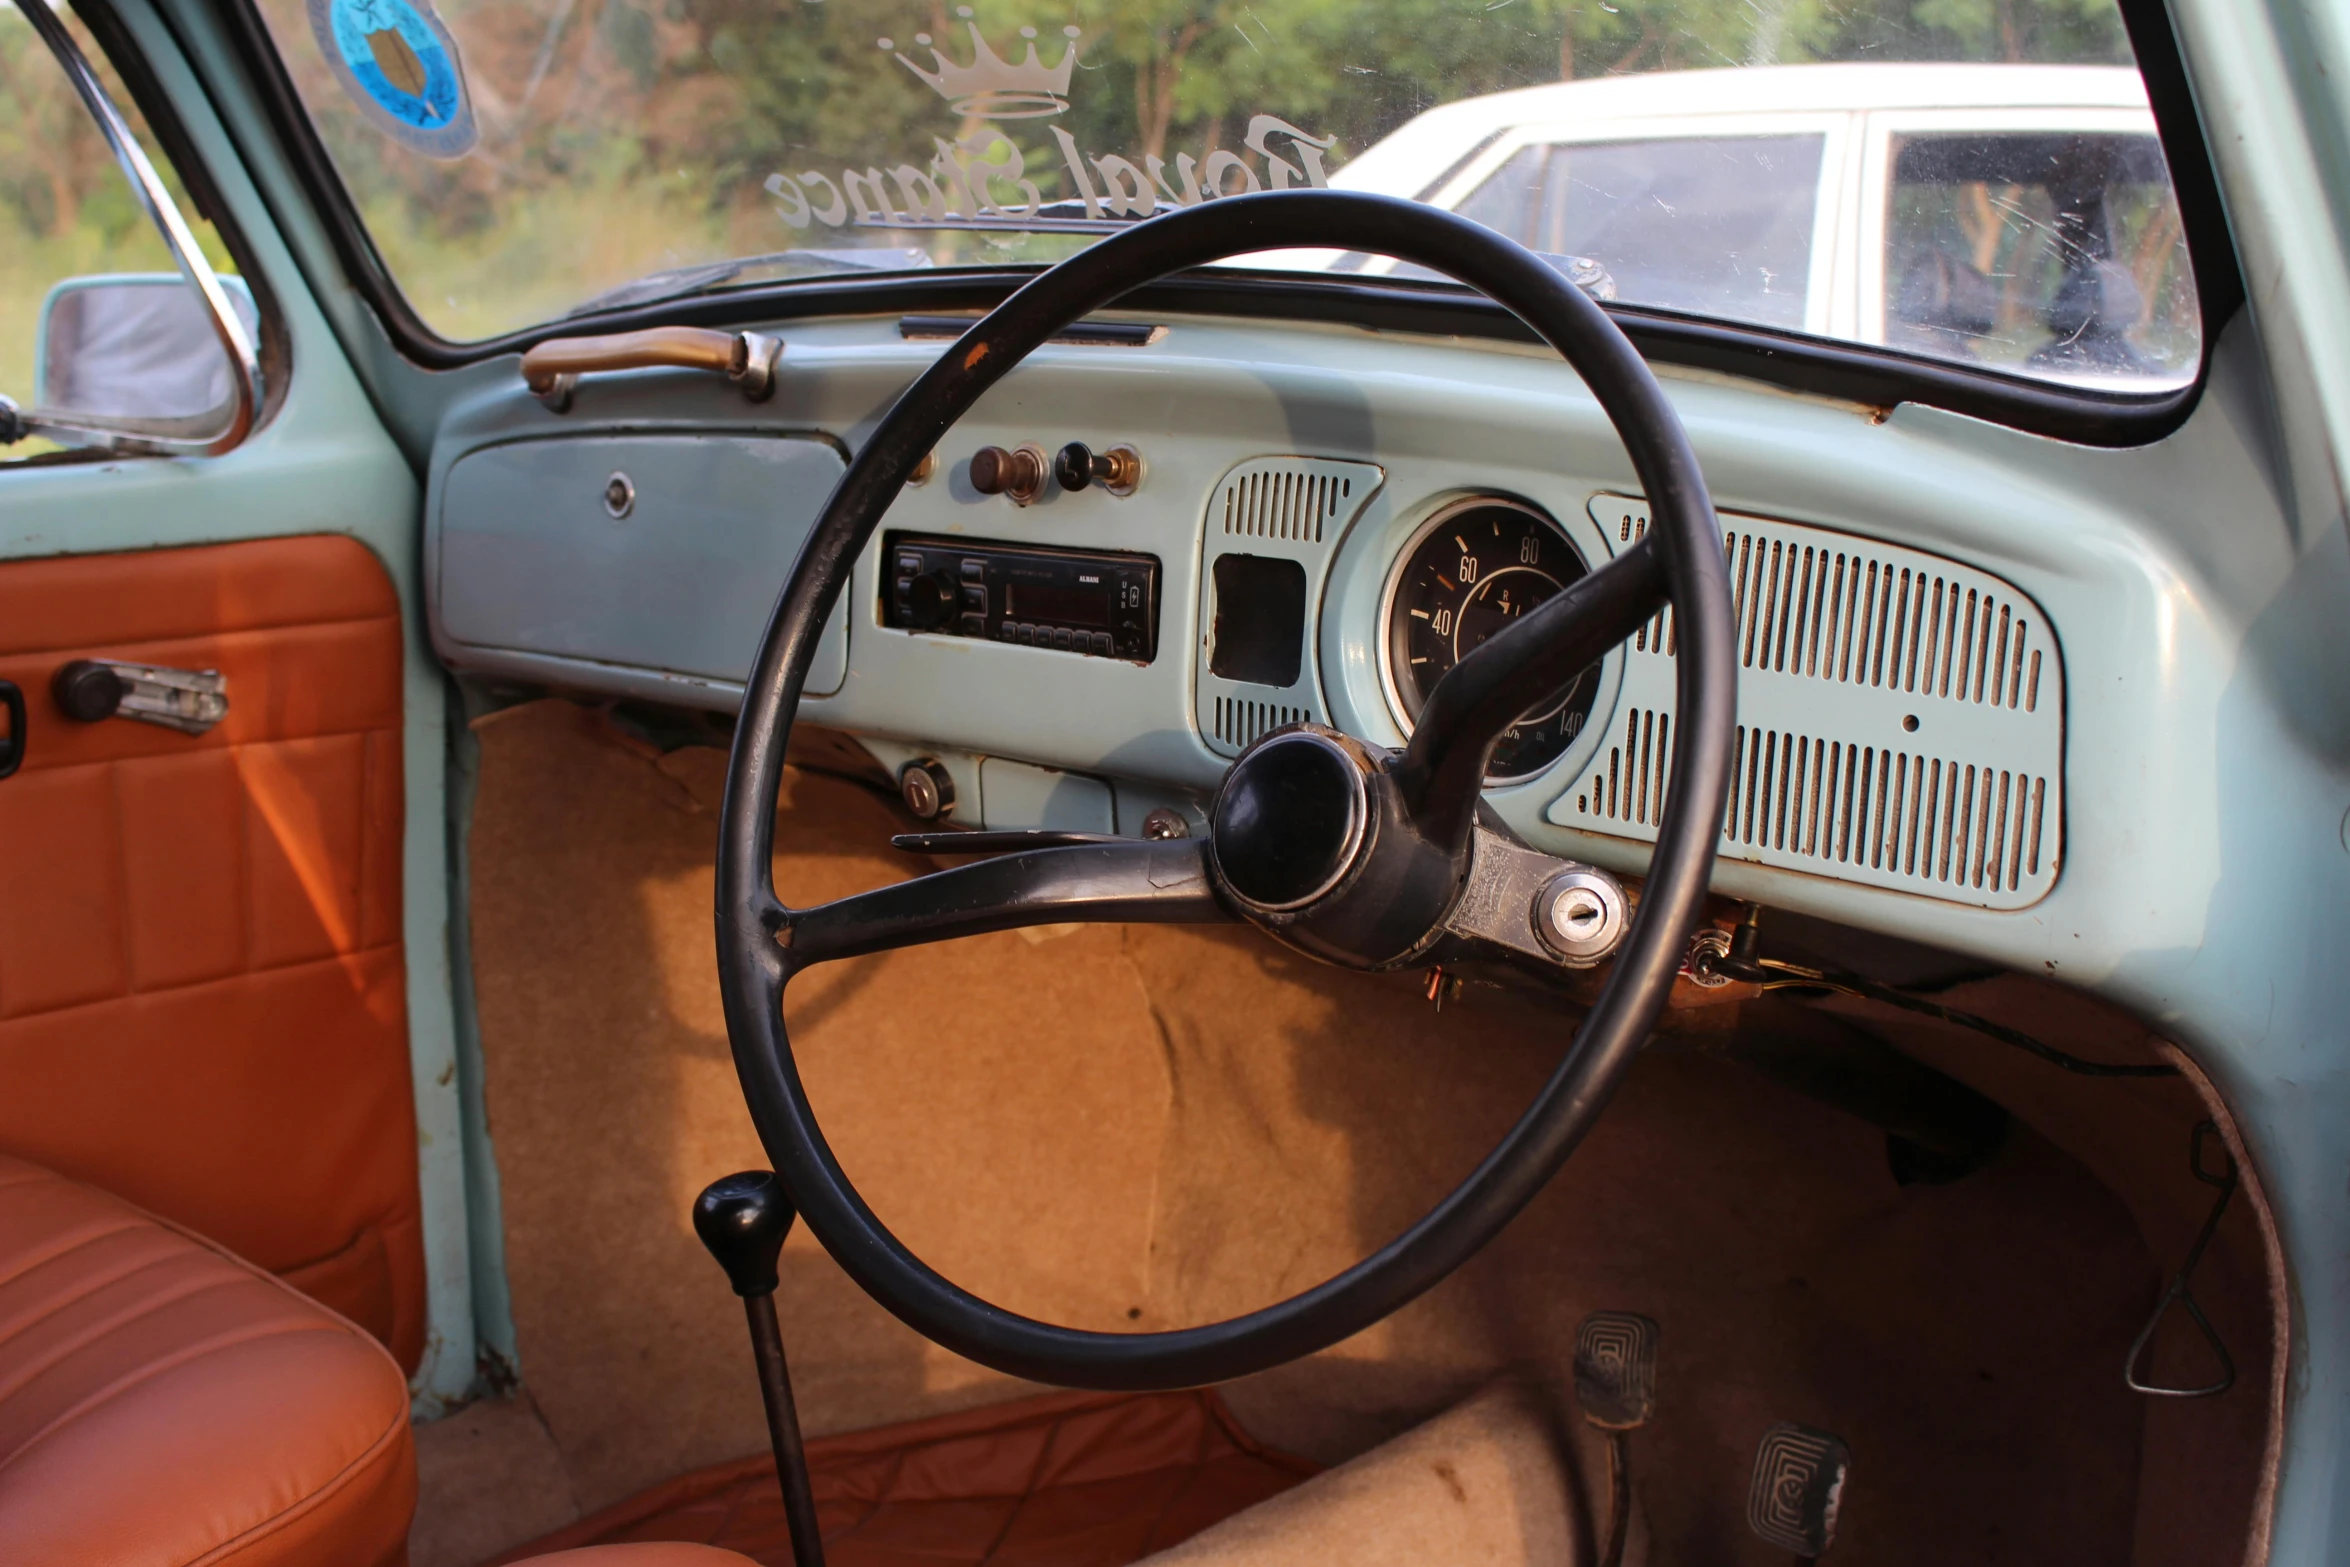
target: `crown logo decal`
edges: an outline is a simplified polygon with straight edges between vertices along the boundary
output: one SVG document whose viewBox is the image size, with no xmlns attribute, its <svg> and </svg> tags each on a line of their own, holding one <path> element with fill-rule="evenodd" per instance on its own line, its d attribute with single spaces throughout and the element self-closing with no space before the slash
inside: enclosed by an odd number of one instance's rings
<svg viewBox="0 0 2350 1567">
<path fill-rule="evenodd" d="M 1082 29 L 1068 25 L 1061 30 L 1068 42 L 1061 60 L 1048 67 L 1038 57 L 1035 27 L 1022 26 L 1020 36 L 1029 41 L 1025 57 L 1016 63 L 1006 62 L 991 49 L 975 21 L 967 21 L 974 52 L 970 65 L 960 65 L 935 46 L 929 33 L 916 33 L 914 43 L 931 51 L 933 69 L 926 70 L 897 49 L 890 38 L 880 38 L 877 44 L 949 102 L 956 113 L 970 117 L 1008 119 L 1044 117 L 1057 114 L 1069 107 L 1069 87 Z M 957 16 L 968 20 L 973 13 L 969 6 L 957 8 Z"/>
</svg>

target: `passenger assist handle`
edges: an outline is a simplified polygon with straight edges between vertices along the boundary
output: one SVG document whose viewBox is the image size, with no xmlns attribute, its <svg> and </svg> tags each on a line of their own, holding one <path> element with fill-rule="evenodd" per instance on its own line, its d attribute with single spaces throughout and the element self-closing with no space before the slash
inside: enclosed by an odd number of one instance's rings
<svg viewBox="0 0 2350 1567">
<path fill-rule="evenodd" d="M 557 413 L 568 410 L 580 375 L 637 368 L 675 368 L 705 370 L 725 375 L 754 403 L 771 396 L 783 344 L 777 338 L 754 332 L 731 333 L 685 326 L 664 326 L 621 334 L 553 339 L 536 344 L 524 354 L 521 369 L 528 388 Z"/>
</svg>

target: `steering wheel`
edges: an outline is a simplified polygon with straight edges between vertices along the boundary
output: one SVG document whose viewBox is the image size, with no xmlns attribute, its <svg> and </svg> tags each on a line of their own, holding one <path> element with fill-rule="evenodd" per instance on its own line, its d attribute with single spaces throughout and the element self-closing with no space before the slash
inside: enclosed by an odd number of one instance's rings
<svg viewBox="0 0 2350 1567">
<path fill-rule="evenodd" d="M 1588 1132 L 1664 1005 L 1703 903 L 1727 786 L 1736 702 L 1733 609 L 1718 523 L 1687 436 L 1643 360 L 1608 315 L 1537 256 L 1477 223 L 1402 199 L 1320 190 L 1242 195 L 1162 215 L 1105 239 L 1032 280 L 961 337 L 894 404 L 844 474 L 778 598 L 745 693 L 729 765 L 716 882 L 717 954 L 732 1050 L 751 1116 L 790 1201 L 847 1274 L 886 1309 L 937 1344 L 1003 1373 L 1070 1387 L 1148 1391 L 1226 1381 L 1317 1352 L 1398 1310 L 1468 1260 L 1538 1193 Z M 1482 290 L 1532 327 L 1577 369 L 1622 438 L 1652 510 L 1646 537 L 1464 656 L 1428 696 L 1406 750 L 1393 754 L 1310 724 L 1264 736 L 1227 771 L 1205 838 L 1028 848 L 807 909 L 786 908 L 772 888 L 773 825 L 790 729 L 822 627 L 878 523 L 921 460 L 988 388 L 1060 329 L 1156 278 L 1227 257 L 1287 246 L 1378 252 L 1434 268 Z M 1246 921 L 1322 959 L 1372 971 L 1426 961 L 1470 878 L 1480 791 L 1501 734 L 1651 617 L 1669 597 L 1677 617 L 1678 734 L 1660 832 L 1639 904 L 1596 1002 L 1536 1100 L 1462 1183 L 1409 1229 L 1342 1273 L 1283 1301 L 1229 1320 L 1171 1331 L 1111 1334 L 1048 1324 L 1001 1309 L 961 1289 L 915 1258 L 864 1202 L 826 1143 L 797 1070 L 781 1007 L 789 980 L 815 963 L 1035 923 Z"/>
</svg>

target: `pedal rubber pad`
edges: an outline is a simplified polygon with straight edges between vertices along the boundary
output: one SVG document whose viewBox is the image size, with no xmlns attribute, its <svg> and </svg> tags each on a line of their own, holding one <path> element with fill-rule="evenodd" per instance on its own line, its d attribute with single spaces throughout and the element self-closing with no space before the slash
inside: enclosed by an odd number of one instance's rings
<svg viewBox="0 0 2350 1567">
<path fill-rule="evenodd" d="M 1850 1466 L 1850 1452 L 1842 1438 L 1787 1421 L 1767 1430 L 1758 1448 L 1751 1482 L 1747 1513 L 1750 1530 L 1764 1542 L 1809 1559 L 1824 1554 L 1834 1541 L 1842 1495 Z"/>
<path fill-rule="evenodd" d="M 1601 1311 L 1586 1317 L 1577 1330 L 1573 1361 L 1574 1384 L 1579 1405 L 1589 1422 L 1604 1429 L 1629 1430 L 1644 1424 L 1653 1412 L 1659 1327 L 1653 1319 L 1633 1312 Z"/>
</svg>

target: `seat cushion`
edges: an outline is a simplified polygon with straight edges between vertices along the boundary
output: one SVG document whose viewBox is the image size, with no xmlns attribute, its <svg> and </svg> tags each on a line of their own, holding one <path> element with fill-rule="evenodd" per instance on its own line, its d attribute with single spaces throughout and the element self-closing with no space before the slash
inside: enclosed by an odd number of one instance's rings
<svg viewBox="0 0 2350 1567">
<path fill-rule="evenodd" d="M 1588 1561 L 1592 1533 L 1578 1514 L 1578 1486 L 1569 1449 L 1551 1412 L 1533 1391 L 1505 1381 L 1341 1466 L 1236 1515 L 1135 1567 L 1319 1567 L 1328 1562 L 1355 1567 L 1571 1567 Z M 1646 1560 L 1644 1533 L 1634 1530 L 1625 1560 L 1637 1567 Z"/>
<path fill-rule="evenodd" d="M 653 1542 L 592 1546 L 529 1559 L 525 1567 L 760 1567 L 753 1559 L 728 1550 L 705 1545 L 680 1542 Z"/>
<path fill-rule="evenodd" d="M 262 1271 L 109 1195 L 21 1161 L 0 1155 L 0 1561 L 120 1567 L 386 1567 L 401 1560 L 416 1491 L 405 1378 L 374 1339 Z"/>
</svg>

